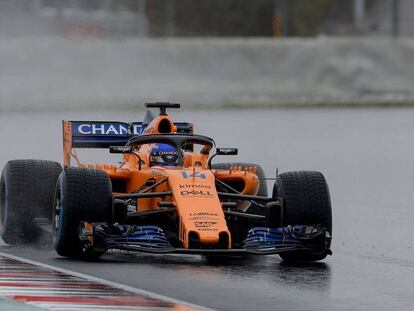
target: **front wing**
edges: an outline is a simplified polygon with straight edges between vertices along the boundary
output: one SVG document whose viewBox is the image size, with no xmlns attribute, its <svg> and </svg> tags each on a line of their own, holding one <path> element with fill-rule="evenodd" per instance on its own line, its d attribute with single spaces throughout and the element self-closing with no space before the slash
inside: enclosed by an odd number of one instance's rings
<svg viewBox="0 0 414 311">
<path fill-rule="evenodd" d="M 268 255 L 300 250 L 305 250 L 310 251 L 316 254 L 321 253 L 331 253 L 327 246 L 330 239 L 329 233 L 324 228 L 316 226 L 302 226 L 300 225 L 277 228 L 255 227 L 249 230 L 248 234 L 241 248 L 224 249 L 211 247 L 192 249 L 172 246 L 161 228 L 156 226 L 109 225 L 102 223 L 92 223 L 82 222 L 80 226 L 80 239 L 84 245 L 83 249 L 86 251 L 93 250 L 102 252 L 112 249 L 150 253 L 159 254 L 193 254 L 216 255 Z M 320 246 L 325 244 L 325 248 Z"/>
</svg>

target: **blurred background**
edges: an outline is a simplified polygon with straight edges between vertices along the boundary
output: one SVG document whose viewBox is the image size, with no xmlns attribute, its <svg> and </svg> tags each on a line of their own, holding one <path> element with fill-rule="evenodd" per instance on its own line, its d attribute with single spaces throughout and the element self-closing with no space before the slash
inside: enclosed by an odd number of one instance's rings
<svg viewBox="0 0 414 311">
<path fill-rule="evenodd" d="M 323 35 L 366 35 L 389 36 L 410 35 L 414 34 L 414 19 L 411 14 L 414 4 L 409 0 L 317 0 L 313 1 L 297 0 L 213 0 L 198 2 L 186 0 L 32 0 L 0 0 L 2 35 L 27 35 L 42 34 L 70 36 L 70 35 L 104 37 L 203 37 L 208 36 L 257 37 L 313 37 Z"/>
<path fill-rule="evenodd" d="M 153 99 L 185 102 L 195 106 L 223 106 L 360 105 L 411 104 L 414 100 L 413 84 L 414 80 L 414 42 L 411 37 L 414 33 L 414 2 L 409 0 L 255 0 L 212 0 L 206 1 L 168 0 L 0 0 L 0 110 L 91 108 L 102 107 L 108 109 L 121 106 L 132 107 L 139 103 Z"/>
</svg>

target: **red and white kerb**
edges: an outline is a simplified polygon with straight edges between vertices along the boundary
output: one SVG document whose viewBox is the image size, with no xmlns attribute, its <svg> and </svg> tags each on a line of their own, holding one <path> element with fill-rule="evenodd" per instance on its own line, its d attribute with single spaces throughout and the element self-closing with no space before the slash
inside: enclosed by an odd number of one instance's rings
<svg viewBox="0 0 414 311">
<path fill-rule="evenodd" d="M 137 293 L 111 284 L 106 284 L 97 280 L 93 280 L 62 271 L 53 269 L 18 259 L 12 256 L 7 256 L 0 255 L 0 297 L 2 297 L 32 305 L 48 310 L 59 311 L 69 311 L 114 310 L 120 311 L 139 310 L 173 310 L 186 311 L 199 309 L 185 304 L 167 299 L 163 299 L 155 295 Z"/>
</svg>

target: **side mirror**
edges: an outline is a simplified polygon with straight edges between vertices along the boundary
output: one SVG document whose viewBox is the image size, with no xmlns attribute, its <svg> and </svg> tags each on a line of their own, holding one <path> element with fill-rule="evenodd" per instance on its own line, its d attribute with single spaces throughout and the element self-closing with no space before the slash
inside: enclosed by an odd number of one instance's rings
<svg viewBox="0 0 414 311">
<path fill-rule="evenodd" d="M 213 158 L 218 155 L 237 155 L 238 153 L 238 149 L 236 148 L 216 148 L 216 153 L 210 157 L 210 158 L 208 161 L 208 168 L 211 169 L 211 163 Z"/>
<path fill-rule="evenodd" d="M 236 148 L 216 148 L 216 155 L 237 155 L 238 153 L 238 149 Z"/>
<path fill-rule="evenodd" d="M 110 153 L 121 154 L 125 153 L 129 153 L 133 151 L 132 146 L 110 146 L 109 149 Z"/>
</svg>

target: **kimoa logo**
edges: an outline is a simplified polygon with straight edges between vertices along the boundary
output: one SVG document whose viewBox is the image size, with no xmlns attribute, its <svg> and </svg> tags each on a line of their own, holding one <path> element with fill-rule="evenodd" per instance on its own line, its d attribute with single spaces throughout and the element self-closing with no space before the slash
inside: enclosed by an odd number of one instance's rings
<svg viewBox="0 0 414 311">
<path fill-rule="evenodd" d="M 80 134 L 87 135 L 128 135 L 132 134 L 135 135 L 139 135 L 141 131 L 141 125 L 137 124 L 134 124 L 130 126 L 126 124 L 121 124 L 99 123 L 85 123 L 77 125 L 77 130 Z"/>
<path fill-rule="evenodd" d="M 194 184 L 185 184 L 181 185 L 181 184 L 179 185 L 180 189 L 211 189 L 211 186 L 210 185 Z"/>
</svg>

